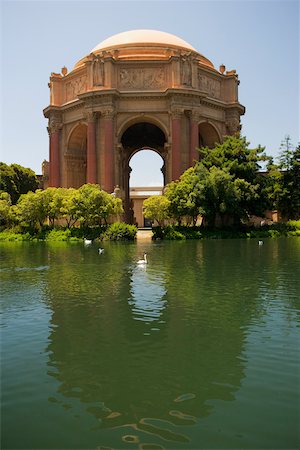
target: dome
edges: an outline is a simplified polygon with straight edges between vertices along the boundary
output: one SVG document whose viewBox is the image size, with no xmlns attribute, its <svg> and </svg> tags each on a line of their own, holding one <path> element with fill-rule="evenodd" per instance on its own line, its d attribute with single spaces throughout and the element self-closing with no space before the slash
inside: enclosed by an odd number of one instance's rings
<svg viewBox="0 0 300 450">
<path fill-rule="evenodd" d="M 104 49 L 115 47 L 131 46 L 145 44 L 149 45 L 149 44 L 167 47 L 177 47 L 186 49 L 192 51 L 196 52 L 196 50 L 188 43 L 182 39 L 172 34 L 165 32 L 154 30 L 147 30 L 133 30 L 116 34 L 104 40 L 91 50 L 92 53 L 96 53 Z"/>
<path fill-rule="evenodd" d="M 215 70 L 211 61 L 201 54 L 187 42 L 175 35 L 162 31 L 141 29 L 143 30 L 133 30 L 116 34 L 102 41 L 90 51 L 90 55 L 109 51 L 117 51 L 119 60 L 127 61 L 152 60 L 166 60 L 168 53 L 165 51 L 171 49 L 175 51 L 182 49 L 186 51 L 196 53 L 199 63 L 205 66 Z M 75 64 L 74 69 L 81 67 L 88 59 L 89 55 L 87 55 Z"/>
</svg>

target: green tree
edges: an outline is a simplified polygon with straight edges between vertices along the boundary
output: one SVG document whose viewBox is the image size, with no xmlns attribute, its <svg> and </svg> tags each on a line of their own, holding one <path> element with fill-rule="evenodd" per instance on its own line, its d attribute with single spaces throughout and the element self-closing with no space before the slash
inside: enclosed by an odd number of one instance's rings
<svg viewBox="0 0 300 450">
<path fill-rule="evenodd" d="M 15 204 L 20 196 L 30 191 L 35 191 L 38 187 L 38 181 L 35 174 L 31 169 L 21 166 L 17 164 L 13 164 L 9 166 L 2 162 L 0 164 L 0 190 L 4 190 L 4 191 L 9 193 L 11 197 L 12 203 Z"/>
<path fill-rule="evenodd" d="M 258 172 L 262 167 L 261 163 L 270 161 L 270 156 L 267 156 L 264 151 L 264 147 L 259 146 L 253 149 L 249 149 L 249 142 L 247 142 L 246 137 L 234 136 L 226 136 L 224 142 L 216 145 L 214 148 L 203 147 L 199 149 L 201 162 L 205 167 L 209 169 L 214 166 L 221 169 L 229 172 L 235 178 L 243 179 L 255 185 L 258 176 Z"/>
<path fill-rule="evenodd" d="M 116 198 L 112 195 L 102 190 L 98 184 L 85 184 L 79 188 L 77 197 L 76 195 L 73 201 L 74 201 L 77 209 L 76 214 L 77 220 L 85 226 L 101 224 L 102 222 L 107 223 L 108 218 L 113 215 L 120 214 L 123 210 L 120 199 Z"/>
<path fill-rule="evenodd" d="M 170 202 L 170 206 L 169 208 L 171 216 L 175 218 L 180 225 L 182 221 L 183 217 L 188 217 L 195 223 L 199 214 L 203 213 L 202 207 L 204 191 L 204 181 L 208 170 L 202 165 L 199 164 L 194 167 L 189 168 L 180 176 L 179 180 L 172 182 L 166 186 L 166 196 Z"/>
<path fill-rule="evenodd" d="M 8 224 L 10 216 L 11 200 L 10 196 L 7 192 L 1 191 L 0 192 L 0 224 L 1 226 L 6 225 Z"/>
<path fill-rule="evenodd" d="M 36 225 L 43 226 L 48 217 L 49 213 L 49 202 L 47 196 L 45 195 L 45 191 L 38 190 L 34 193 L 29 191 L 27 194 L 22 194 L 19 199 L 16 206 L 15 211 L 18 221 L 23 225 L 28 225 L 33 228 L 36 228 Z"/>
<path fill-rule="evenodd" d="M 283 216 L 290 219 L 300 219 L 300 143 L 298 146 L 292 150 L 290 152 L 289 156 L 286 155 L 285 163 L 286 169 L 282 173 L 282 191 L 281 196 L 279 202 L 279 208 L 281 211 Z"/>
<path fill-rule="evenodd" d="M 169 218 L 169 214 L 170 202 L 166 196 L 162 195 L 155 195 L 146 199 L 143 204 L 143 213 L 145 217 L 153 221 L 156 220 L 159 226 L 163 226 L 165 219 Z"/>
<path fill-rule="evenodd" d="M 18 195 L 21 195 L 31 191 L 33 192 L 37 190 L 39 186 L 39 184 L 38 180 L 34 171 L 29 168 L 26 168 L 20 165 L 16 164 L 12 164 L 11 167 L 15 173 L 14 180 L 16 187 L 17 187 Z"/>
<path fill-rule="evenodd" d="M 15 173 L 11 166 L 9 166 L 6 164 L 2 162 L 0 162 L 0 190 L 6 192 L 10 195 L 12 203 L 15 203 L 19 197 L 17 187 L 15 183 L 15 178 L 14 180 Z"/>
</svg>

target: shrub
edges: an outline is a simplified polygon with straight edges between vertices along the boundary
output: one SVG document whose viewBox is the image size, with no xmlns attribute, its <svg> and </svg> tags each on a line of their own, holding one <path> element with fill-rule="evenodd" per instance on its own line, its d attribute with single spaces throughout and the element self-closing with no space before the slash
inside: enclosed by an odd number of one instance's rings
<svg viewBox="0 0 300 450">
<path fill-rule="evenodd" d="M 71 237 L 71 230 L 67 229 L 65 230 L 61 230 L 53 229 L 55 230 L 51 230 L 46 236 L 46 241 L 69 241 Z M 73 241 L 76 238 L 72 238 Z"/>
<path fill-rule="evenodd" d="M 106 231 L 99 236 L 99 239 L 108 240 L 114 240 L 118 241 L 123 240 L 133 240 L 136 238 L 137 228 L 135 225 L 131 225 L 124 223 L 117 222 L 112 224 L 107 227 Z"/>
<path fill-rule="evenodd" d="M 0 233 L 0 241 L 25 241 L 34 240 L 33 236 L 29 233 L 28 232 L 26 233 L 20 234 L 22 233 L 16 233 L 9 230 L 5 230 Z"/>
</svg>

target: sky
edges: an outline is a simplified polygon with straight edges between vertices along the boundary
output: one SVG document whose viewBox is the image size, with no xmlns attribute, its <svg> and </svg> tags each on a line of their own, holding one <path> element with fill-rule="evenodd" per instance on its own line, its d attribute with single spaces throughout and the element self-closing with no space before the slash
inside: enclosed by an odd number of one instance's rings
<svg viewBox="0 0 300 450">
<path fill-rule="evenodd" d="M 259 145 L 266 146 L 266 152 L 274 157 L 278 155 L 280 145 L 285 136 L 289 135 L 294 146 L 299 140 L 299 2 L 290 0 L 247 1 L 243 0 L 203 1 L 199 0 L 105 1 L 9 1 L 1 0 L 1 76 L 0 80 L 1 94 L 0 130 L 1 134 L 0 160 L 8 164 L 17 163 L 34 170 L 37 174 L 41 174 L 41 165 L 44 159 L 49 159 L 49 145 L 46 120 L 43 115 L 43 109 L 49 105 L 49 77 L 51 72 L 60 72 L 64 65 L 71 71 L 77 61 L 87 54 L 101 41 L 117 33 L 134 29 L 154 29 L 174 34 L 188 42 L 200 53 L 209 58 L 217 69 L 223 63 L 227 70 L 236 69 L 239 77 L 239 100 L 246 108 L 246 114 L 241 118 L 242 133 L 250 143 L 250 148 Z M 160 157 L 149 152 L 144 155 L 140 152 L 132 160 L 131 185 L 156 185 L 161 179 L 159 170 L 163 163 Z"/>
</svg>

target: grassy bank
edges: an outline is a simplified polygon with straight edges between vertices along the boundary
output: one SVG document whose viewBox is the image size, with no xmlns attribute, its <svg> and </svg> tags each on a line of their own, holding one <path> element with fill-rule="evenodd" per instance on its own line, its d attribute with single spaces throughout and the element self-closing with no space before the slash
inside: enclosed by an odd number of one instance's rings
<svg viewBox="0 0 300 450">
<path fill-rule="evenodd" d="M 91 227 L 55 228 L 53 229 L 45 226 L 38 230 L 34 229 L 17 227 L 10 229 L 5 229 L 0 232 L 0 241 L 57 241 L 80 242 L 84 241 L 86 239 L 95 241 L 108 240 L 120 241 L 133 240 L 136 238 L 137 229 L 134 225 L 130 225 L 123 223 L 116 223 L 106 226 Z"/>
<path fill-rule="evenodd" d="M 199 227 L 190 227 L 169 225 L 165 227 L 157 227 L 153 228 L 153 239 L 177 240 L 190 239 L 223 239 L 242 238 L 246 239 L 257 238 L 259 239 L 264 238 L 275 238 L 283 236 L 289 237 L 290 236 L 300 236 L 300 220 L 296 221 L 290 221 L 283 223 L 278 223 L 268 226 L 268 225 L 258 228 L 242 226 L 234 228 L 233 227 L 212 229 L 207 229 Z"/>
</svg>

